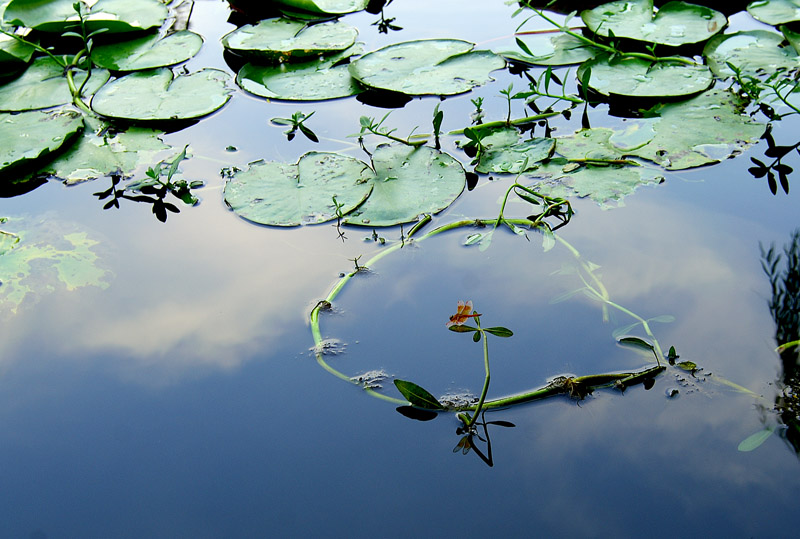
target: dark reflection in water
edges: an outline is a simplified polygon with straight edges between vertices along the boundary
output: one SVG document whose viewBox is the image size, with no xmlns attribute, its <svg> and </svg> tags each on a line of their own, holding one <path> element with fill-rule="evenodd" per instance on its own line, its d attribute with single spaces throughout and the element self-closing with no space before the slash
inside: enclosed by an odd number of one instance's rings
<svg viewBox="0 0 800 539">
<path fill-rule="evenodd" d="M 775 341 L 779 348 L 779 354 L 782 366 L 782 374 L 779 382 L 781 390 L 776 399 L 775 406 L 781 421 L 786 427 L 782 434 L 792 447 L 796 453 L 800 454 L 800 342 L 800 266 L 800 229 L 794 231 L 789 242 L 784 248 L 782 255 L 776 251 L 774 244 L 766 251 L 762 246 L 762 266 L 769 279 L 772 293 L 769 302 L 769 309 L 775 324 Z"/>
</svg>

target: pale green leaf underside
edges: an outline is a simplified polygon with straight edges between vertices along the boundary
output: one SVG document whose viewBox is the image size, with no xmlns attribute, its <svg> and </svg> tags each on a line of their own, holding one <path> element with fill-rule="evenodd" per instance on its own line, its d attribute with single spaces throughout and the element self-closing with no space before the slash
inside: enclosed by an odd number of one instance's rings
<svg viewBox="0 0 800 539">
<path fill-rule="evenodd" d="M 755 76 L 759 73 L 773 73 L 780 69 L 792 70 L 800 67 L 800 59 L 793 47 L 780 47 L 784 39 L 783 35 L 763 30 L 752 30 L 716 36 L 707 43 L 703 51 L 709 67 L 718 78 L 726 78 L 734 75 L 734 71 L 727 65 L 729 63 L 737 68 L 744 74 Z"/>
<path fill-rule="evenodd" d="M 765 0 L 753 2 L 747 6 L 747 11 L 756 19 L 767 24 L 776 25 L 800 20 L 800 1 L 796 0 Z"/>
<path fill-rule="evenodd" d="M 343 14 L 350 13 L 362 10 L 367 7 L 369 0 L 276 0 L 275 3 L 283 6 L 313 13 L 326 14 Z"/>
</svg>

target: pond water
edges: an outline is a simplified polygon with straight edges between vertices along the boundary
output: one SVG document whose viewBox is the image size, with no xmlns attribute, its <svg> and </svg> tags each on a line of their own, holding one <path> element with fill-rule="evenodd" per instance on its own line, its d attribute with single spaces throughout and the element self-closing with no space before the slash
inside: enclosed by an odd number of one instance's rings
<svg viewBox="0 0 800 539">
<path fill-rule="evenodd" d="M 461 438 L 455 414 L 441 414 L 431 422 L 415 421 L 321 368 L 314 355 L 309 313 L 345 273 L 384 250 L 369 228 L 344 227 L 345 239 L 329 224 L 283 229 L 256 226 L 236 216 L 223 202 L 221 169 L 261 159 L 294 162 L 307 150 L 340 151 L 365 160 L 356 140 L 360 116 L 382 117 L 386 110 L 351 99 L 314 103 L 268 102 L 237 90 L 223 110 L 164 138 L 176 148 L 190 143 L 192 157 L 180 165 L 186 178 L 205 180 L 200 202 L 159 223 L 146 205 L 124 200 L 121 209 L 104 210 L 94 193 L 110 187 L 107 177 L 70 187 L 54 181 L 20 196 L 0 199 L 5 231 L 29 230 L 28 240 L 62 249 L 67 234 L 84 234 L 92 243 L 102 286 L 57 287 L 52 261 L 33 261 L 29 292 L 14 309 L 3 310 L 0 337 L 0 526 L 4 537 L 60 537 L 467 536 L 656 536 L 789 537 L 800 523 L 795 504 L 800 494 L 799 460 L 772 408 L 784 372 L 774 342 L 775 326 L 769 311 L 770 285 L 761 268 L 760 244 L 782 249 L 798 226 L 798 188 L 772 195 L 765 180 L 749 175 L 750 157 L 764 158 L 764 141 L 717 165 L 664 174 L 664 183 L 640 187 L 617 208 L 603 209 L 589 199 L 572 200 L 577 215 L 557 233 L 581 258 L 560 242 L 546 252 L 536 231 L 524 238 L 499 229 L 488 249 L 464 245 L 471 228 L 444 233 L 393 252 L 350 281 L 321 320 L 322 337 L 338 340 L 324 362 L 349 377 L 384 370 L 383 394 L 397 397 L 391 378 L 410 379 L 436 394 L 479 395 L 484 375 L 481 346 L 444 328 L 458 300 L 472 300 L 484 323 L 513 329 L 510 339 L 491 338 L 491 398 L 537 388 L 556 376 L 639 370 L 652 364 L 652 356 L 618 344 L 611 332 L 636 320 L 616 309 L 605 322 L 601 304 L 580 293 L 558 303 L 553 300 L 582 286 L 575 264 L 591 262 L 613 302 L 648 320 L 659 343 L 702 368 L 695 376 L 671 366 L 651 388 L 599 389 L 580 403 L 565 396 L 486 413 L 485 420 L 514 423 L 487 425 L 491 446 L 475 439 L 479 453 L 454 451 Z M 384 11 L 402 30 L 379 34 L 374 14 L 344 16 L 371 50 L 397 41 L 431 37 L 465 38 L 493 51 L 513 47 L 514 8 L 499 0 L 483 2 L 395 0 Z M 402 137 L 415 126 L 427 132 L 436 103 L 444 113 L 443 131 L 464 128 L 476 97 L 483 96 L 488 119 L 504 118 L 506 103 L 498 92 L 520 77 L 496 71 L 496 81 L 454 98 L 415 98 L 386 120 Z M 204 49 L 187 64 L 190 70 L 211 65 L 230 72 L 218 39 L 232 29 L 226 2 L 197 0 L 189 27 L 205 37 Z M 495 218 L 511 177 L 483 175 L 476 187 L 435 218 L 428 228 L 462 219 Z M 300 136 L 290 142 L 269 119 L 316 111 L 308 123 L 321 139 L 317 145 Z M 797 143 L 797 123 L 787 119 L 772 128 L 779 145 Z M 767 426 L 777 431 L 750 453 L 737 450 L 739 443 Z M 556 135 L 580 128 L 580 113 L 550 122 Z M 602 104 L 588 111 L 593 126 L 615 124 Z M 469 163 L 451 135 L 442 139 L 443 149 Z M 400 227 L 377 230 L 390 243 L 401 237 Z M 743 13 L 730 19 L 742 27 L 761 27 Z M 513 203 L 508 212 L 529 210 Z M 796 153 L 784 162 L 798 166 Z"/>
</svg>

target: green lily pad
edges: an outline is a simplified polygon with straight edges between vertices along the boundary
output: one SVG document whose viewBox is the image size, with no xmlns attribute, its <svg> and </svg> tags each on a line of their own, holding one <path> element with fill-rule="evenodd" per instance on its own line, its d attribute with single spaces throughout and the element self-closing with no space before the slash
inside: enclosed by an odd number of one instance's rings
<svg viewBox="0 0 800 539">
<path fill-rule="evenodd" d="M 282 18 L 273 18 L 260 21 L 257 25 L 245 25 L 222 37 L 222 44 L 226 49 L 255 60 L 271 62 L 285 62 L 297 59 L 303 60 L 312 57 L 342 51 L 352 46 L 355 42 L 358 32 L 355 28 L 339 21 L 332 21 L 309 25 L 303 22 Z"/>
<path fill-rule="evenodd" d="M 479 160 L 475 170 L 481 173 L 506 173 L 517 174 L 533 168 L 540 162 L 550 157 L 555 146 L 555 140 L 551 138 L 536 138 L 520 141 L 519 132 L 513 128 L 502 128 L 499 132 L 481 139 L 481 144 L 487 148 L 480 153 Z"/>
<path fill-rule="evenodd" d="M 680 170 L 715 163 L 734 155 L 759 139 L 764 130 L 764 125 L 743 114 L 744 101 L 726 90 L 711 90 L 689 100 L 678 103 L 660 104 L 649 112 L 657 116 L 652 118 L 628 120 L 626 130 L 614 130 L 607 128 L 596 128 L 580 131 L 574 135 L 557 138 L 556 152 L 570 159 L 596 159 L 611 160 L 626 157 L 639 157 L 656 163 L 669 170 Z"/>
<path fill-rule="evenodd" d="M 716 77 L 723 78 L 733 76 L 734 72 L 727 64 L 735 66 L 744 74 L 754 76 L 760 73 L 766 73 L 770 74 L 780 69 L 792 70 L 800 67 L 800 59 L 793 47 L 781 47 L 784 37 L 783 35 L 763 30 L 752 30 L 717 36 L 711 39 L 704 48 L 703 54 L 706 58 L 709 67 Z"/>
<path fill-rule="evenodd" d="M 311 13 L 337 15 L 351 13 L 365 9 L 370 0 L 275 0 L 275 3 L 285 7 Z"/>
<path fill-rule="evenodd" d="M 98 133 L 107 133 L 108 124 L 100 124 L 84 131 L 83 135 L 78 141 L 39 171 L 39 173 L 61 180 L 70 185 L 116 174 L 123 176 L 130 176 L 140 167 L 151 165 L 158 160 L 155 157 L 158 153 L 171 148 L 160 139 L 164 132 L 147 128 L 130 127 L 125 131 L 109 135 L 98 135 Z"/>
<path fill-rule="evenodd" d="M 160 27 L 168 17 L 168 8 L 158 0 L 99 0 L 88 10 L 84 3 L 86 27 L 89 32 L 107 28 L 108 33 L 120 33 L 140 31 Z M 4 23 L 14 26 L 23 26 L 44 32 L 61 33 L 79 28 L 79 17 L 73 7 L 75 0 L 11 0 L 4 13 Z"/>
<path fill-rule="evenodd" d="M 47 156 L 72 140 L 84 127 L 82 114 L 75 109 L 65 109 L 56 111 L 31 111 L 14 114 L 0 113 L 0 176 L 4 176 L 8 171 Z"/>
<path fill-rule="evenodd" d="M 0 34 L 0 76 L 4 76 L 15 73 L 25 66 L 31 59 L 34 51 L 33 47 L 17 40 L 4 34 Z"/>
<path fill-rule="evenodd" d="M 367 87 L 403 93 L 409 95 L 453 95 L 466 92 L 491 79 L 489 72 L 505 67 L 505 60 L 490 51 L 473 51 L 474 44 L 465 41 L 449 39 L 429 39 L 394 44 L 365 55 L 350 64 L 350 72 L 353 77 Z"/>
<path fill-rule="evenodd" d="M 186 75 L 174 76 L 169 68 L 160 68 L 152 70 L 139 71 L 126 75 L 107 84 L 92 98 L 91 108 L 100 115 L 112 118 L 145 121 L 187 120 L 202 117 L 221 108 L 230 98 L 230 90 L 227 85 L 230 77 L 226 72 L 216 69 L 208 68 Z"/>
<path fill-rule="evenodd" d="M 800 20 L 800 1 L 796 0 L 764 0 L 750 3 L 747 7 L 747 11 L 756 19 L 764 23 L 771 25 L 777 25 Z"/>
<path fill-rule="evenodd" d="M 593 9 L 582 11 L 581 17 L 589 30 L 602 36 L 609 36 L 611 31 L 615 36 L 651 43 L 675 46 L 702 42 L 723 30 L 727 23 L 727 19 L 722 13 L 707 7 L 676 1 L 666 3 L 654 14 L 653 0 L 620 0 L 601 5 Z"/>
<path fill-rule="evenodd" d="M 21 111 L 42 109 L 67 104 L 73 101 L 63 69 L 58 63 L 48 57 L 41 57 L 34 60 L 21 76 L 0 87 L 0 111 Z M 108 72 L 101 69 L 94 69 L 88 82 L 83 91 L 84 95 L 90 95 L 98 90 L 109 78 Z M 74 77 L 76 86 L 80 86 L 86 77 L 86 72 L 77 71 Z"/>
<path fill-rule="evenodd" d="M 0 314 L 14 314 L 25 300 L 35 301 L 43 294 L 60 289 L 70 291 L 89 286 L 106 289 L 112 276 L 111 272 L 101 267 L 101 261 L 95 250 L 99 243 L 86 232 L 66 223 L 45 219 L 26 230 L 18 231 L 19 243 L 12 249 L 0 253 Z"/>
<path fill-rule="evenodd" d="M 373 174 L 368 166 L 355 158 L 333 153 L 310 152 L 302 156 L 296 165 L 271 162 L 255 162 L 246 170 L 236 173 L 224 187 L 224 199 L 234 212 L 251 222 L 275 226 L 294 226 L 326 222 L 337 218 L 337 204 L 341 205 L 339 215 L 347 214 L 362 204 L 370 194 L 372 186 L 369 181 Z"/>
<path fill-rule="evenodd" d="M 96 65 L 109 70 L 125 72 L 149 69 L 174 65 L 186 61 L 198 53 L 203 43 L 202 37 L 190 31 L 182 30 L 161 38 L 157 35 L 150 35 L 124 42 L 97 46 L 92 50 L 92 59 Z"/>
<path fill-rule="evenodd" d="M 689 65 L 681 63 L 661 62 L 655 64 L 639 58 L 627 58 L 610 61 L 608 56 L 604 55 L 587 61 L 579 67 L 577 74 L 579 80 L 583 80 L 586 69 L 592 69 L 588 83 L 589 87 L 600 94 L 608 96 L 622 96 L 648 98 L 661 97 L 680 97 L 700 93 L 713 85 L 714 79 L 709 68 L 703 65 Z"/>
<path fill-rule="evenodd" d="M 448 207 L 463 191 L 466 180 L 466 174 L 460 163 L 450 155 L 425 146 L 413 148 L 405 145 L 380 145 L 371 156 L 375 175 L 370 181 L 374 188 L 368 200 L 343 221 L 347 224 L 371 226 L 391 226 L 414 221 L 419 215 L 436 213 Z"/>
<path fill-rule="evenodd" d="M 351 77 L 347 64 L 336 65 L 340 60 L 361 52 L 361 44 L 357 44 L 347 50 L 335 55 L 306 62 L 283 64 L 275 66 L 264 66 L 247 63 L 239 70 L 235 82 L 244 90 L 255 95 L 273 99 L 299 101 L 312 101 L 332 99 L 359 94 L 364 89 Z"/>
<path fill-rule="evenodd" d="M 624 206 L 623 199 L 634 192 L 641 185 L 660 183 L 664 178 L 656 171 L 642 167 L 628 166 L 600 166 L 589 164 L 577 165 L 556 159 L 549 163 L 542 165 L 529 175 L 530 179 L 538 180 L 534 187 L 536 191 L 547 196 L 567 198 L 572 197 L 589 198 L 605 209 L 616 206 Z"/>
<path fill-rule="evenodd" d="M 558 66 L 574 64 L 578 64 L 596 56 L 597 51 L 579 39 L 564 33 L 559 33 L 554 36 L 539 34 L 532 36 L 525 36 L 524 40 L 520 38 L 531 54 L 518 51 L 505 51 L 499 53 L 505 58 L 511 61 L 532 65 L 543 65 Z"/>
</svg>

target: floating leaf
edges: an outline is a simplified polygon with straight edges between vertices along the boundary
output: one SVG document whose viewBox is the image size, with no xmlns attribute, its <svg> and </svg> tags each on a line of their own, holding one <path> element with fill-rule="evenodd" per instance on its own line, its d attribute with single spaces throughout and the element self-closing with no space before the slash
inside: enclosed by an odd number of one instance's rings
<svg viewBox="0 0 800 539">
<path fill-rule="evenodd" d="M 628 337 L 623 337 L 618 340 L 619 344 L 626 345 L 642 349 L 652 352 L 654 349 L 653 345 L 647 341 L 641 338 L 637 337 L 630 336 Z"/>
<path fill-rule="evenodd" d="M 183 30 L 161 38 L 155 34 L 120 43 L 116 43 L 98 46 L 92 50 L 92 60 L 96 65 L 109 70 L 127 72 L 168 66 L 180 63 L 191 58 L 199 52 L 203 43 L 202 37 L 190 31 Z"/>
<path fill-rule="evenodd" d="M 435 419 L 438 415 L 438 413 L 430 410 L 425 410 L 409 406 L 401 406 L 396 408 L 396 411 L 405 417 L 420 421 L 429 421 Z"/>
<path fill-rule="evenodd" d="M 274 3 L 291 8 L 313 13 L 339 15 L 364 10 L 367 6 L 370 0 L 275 0 Z"/>
<path fill-rule="evenodd" d="M 693 372 L 697 370 L 697 364 L 693 362 L 689 361 L 684 361 L 682 362 L 676 363 L 676 366 L 688 372 Z"/>
<path fill-rule="evenodd" d="M 221 70 L 206 68 L 190 74 L 175 76 L 167 67 L 151 70 L 137 71 L 108 83 L 93 98 L 91 104 L 93 110 L 99 114 L 112 118 L 147 121 L 187 120 L 202 117 L 222 107 L 230 98 L 230 91 L 227 86 L 229 75 Z"/>
<path fill-rule="evenodd" d="M 237 84 L 246 91 L 259 96 L 275 99 L 299 101 L 322 100 L 344 97 L 360 93 L 364 89 L 351 77 L 347 64 L 336 65 L 338 61 L 361 52 L 361 45 L 355 45 L 343 53 L 306 62 L 293 63 L 274 66 L 263 66 L 247 63 L 240 69 L 236 79 Z"/>
<path fill-rule="evenodd" d="M 0 111 L 22 111 L 43 109 L 66 104 L 72 102 L 72 98 L 64 72 L 63 67 L 49 57 L 41 57 L 34 60 L 21 76 L 4 85 L 0 86 Z M 109 78 L 108 72 L 100 69 L 94 69 L 90 78 L 83 91 L 85 96 L 90 95 L 98 90 Z M 87 76 L 85 72 L 77 71 L 74 76 L 75 83 L 79 88 Z"/>
<path fill-rule="evenodd" d="M 465 172 L 459 161 L 447 154 L 425 146 L 413 148 L 405 145 L 380 145 L 372 155 L 373 168 L 376 174 L 369 180 L 374 189 L 367 202 L 343 222 L 349 224 L 374 226 L 390 226 L 414 221 L 419 215 L 437 213 L 450 205 L 463 191 L 466 180 Z"/>
<path fill-rule="evenodd" d="M 584 75 L 588 73 L 587 80 L 589 87 L 600 94 L 608 96 L 623 96 L 644 98 L 689 96 L 706 90 L 713 85 L 714 79 L 708 67 L 700 64 L 688 65 L 683 63 L 663 62 L 656 63 L 633 57 L 612 60 L 608 55 L 602 55 L 585 62 L 579 67 L 577 74 L 579 80 L 584 81 Z"/>
<path fill-rule="evenodd" d="M 397 379 L 393 381 L 399 391 L 413 406 L 430 410 L 440 410 L 445 408 L 436 398 L 423 388 L 411 382 L 403 380 Z"/>
<path fill-rule="evenodd" d="M 617 38 L 627 38 L 651 43 L 675 46 L 702 42 L 723 30 L 727 23 L 726 17 L 721 13 L 708 7 L 676 1 L 666 3 L 654 13 L 653 0 L 620 0 L 601 5 L 593 9 L 582 11 L 581 17 L 589 30 L 602 36 L 613 36 Z"/>
<path fill-rule="evenodd" d="M 780 34 L 763 30 L 752 30 L 717 36 L 713 38 L 705 45 L 703 53 L 712 72 L 719 78 L 726 78 L 734 75 L 734 71 L 727 64 L 732 64 L 744 74 L 755 76 L 760 73 L 773 73 L 780 69 L 792 70 L 800 67 L 800 59 L 793 47 L 781 47 L 784 37 Z"/>
<path fill-rule="evenodd" d="M 14 114 L 0 113 L 0 176 L 6 176 L 7 171 L 47 156 L 72 140 L 84 127 L 82 114 L 72 108 L 53 111 L 31 111 Z"/>
<path fill-rule="evenodd" d="M 356 159 L 338 154 L 313 152 L 303 155 L 296 165 L 267 162 L 252 163 L 249 169 L 236 173 L 224 187 L 224 197 L 227 204 L 241 217 L 257 223 L 276 226 L 297 226 L 303 224 L 321 223 L 337 218 L 336 204 L 344 205 L 339 210 L 342 215 L 354 211 L 369 195 L 373 185 L 369 181 L 374 175 L 367 165 Z"/>
<path fill-rule="evenodd" d="M 371 88 L 398 92 L 410 95 L 453 95 L 466 92 L 491 79 L 489 72 L 505 67 L 505 60 L 489 51 L 473 51 L 474 44 L 465 41 L 450 39 L 430 39 L 398 43 L 391 45 L 365 55 L 350 64 L 351 75 L 362 84 Z"/>
<path fill-rule="evenodd" d="M 510 61 L 533 65 L 541 65 L 558 66 L 574 64 L 578 64 L 596 56 L 597 50 L 577 38 L 564 33 L 559 33 L 554 36 L 538 34 L 533 36 L 525 36 L 524 40 L 519 38 L 524 46 L 530 54 L 526 54 L 518 51 L 505 51 L 498 53 Z"/>
<path fill-rule="evenodd" d="M 155 155 L 159 152 L 171 148 L 160 139 L 164 132 L 146 128 L 130 127 L 125 131 L 113 134 L 106 134 L 107 124 L 101 124 L 85 130 L 83 136 L 73 145 L 38 172 L 61 180 L 70 185 L 114 174 L 128 176 L 135 172 L 137 168 L 153 163 Z"/>
<path fill-rule="evenodd" d="M 762 445 L 773 433 L 773 429 L 766 426 L 765 428 L 749 436 L 741 442 L 737 447 L 738 451 L 745 452 L 753 451 Z"/>
<path fill-rule="evenodd" d="M 23 43 L 11 37 L 4 34 L 0 34 L 0 76 L 8 75 L 17 72 L 22 68 L 30 61 L 35 50 L 33 46 Z"/>
<path fill-rule="evenodd" d="M 750 3 L 747 7 L 747 11 L 756 19 L 767 24 L 773 25 L 777 25 L 800 20 L 800 1 L 796 0 L 763 0 Z"/>
<path fill-rule="evenodd" d="M 161 26 L 168 16 L 168 8 L 158 0 L 99 0 L 89 8 L 81 1 L 85 15 L 86 27 L 89 32 L 104 29 L 111 33 L 119 33 L 140 31 Z M 4 13 L 4 23 L 14 26 L 23 26 L 45 32 L 62 33 L 68 30 L 77 30 L 79 26 L 79 18 L 74 8 L 75 0 L 11 0 Z"/>
<path fill-rule="evenodd" d="M 286 62 L 298 59 L 302 60 L 321 55 L 346 50 L 355 43 L 358 32 L 354 27 L 338 21 L 332 21 L 309 25 L 303 22 L 282 18 L 264 19 L 255 25 L 245 25 L 223 36 L 222 43 L 226 49 L 255 60 L 271 62 Z"/>
<path fill-rule="evenodd" d="M 481 139 L 481 143 L 486 149 L 481 151 L 478 163 L 474 170 L 481 173 L 506 173 L 517 174 L 533 168 L 540 162 L 550 157 L 555 146 L 555 140 L 548 138 L 535 138 L 519 141 L 519 131 L 513 128 L 502 128 L 499 133 L 511 136 L 502 136 L 498 134 L 494 134 Z"/>
</svg>

